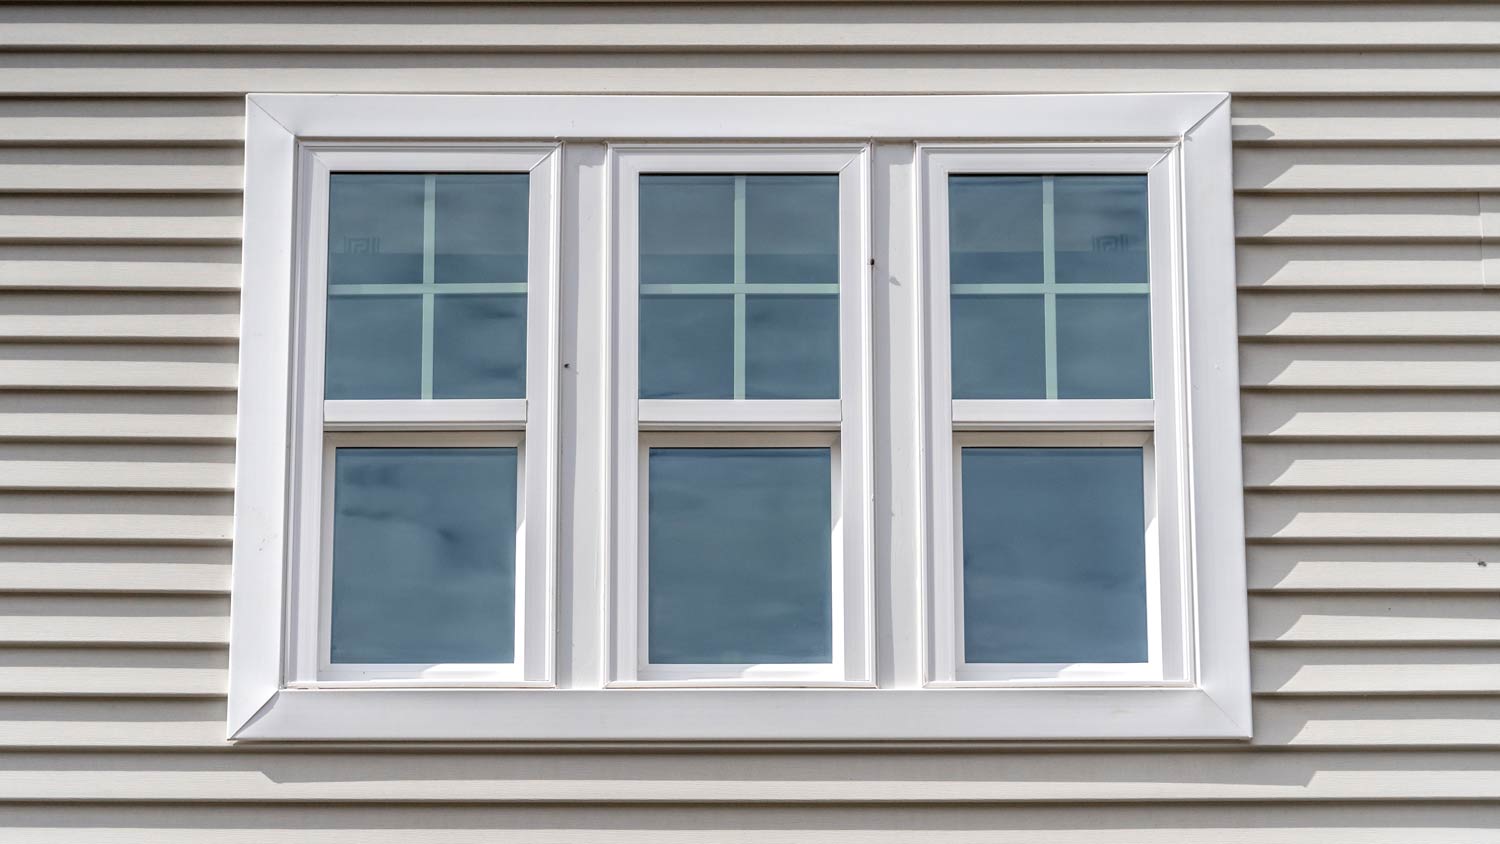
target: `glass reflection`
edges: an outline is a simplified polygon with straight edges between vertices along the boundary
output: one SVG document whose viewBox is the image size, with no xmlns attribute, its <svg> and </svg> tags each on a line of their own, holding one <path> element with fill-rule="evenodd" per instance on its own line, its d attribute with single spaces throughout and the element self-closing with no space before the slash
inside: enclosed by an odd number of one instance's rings
<svg viewBox="0 0 1500 844">
<path fill-rule="evenodd" d="M 967 663 L 1127 663 L 1147 660 L 1144 525 L 1143 453 L 1141 448 L 965 448 L 961 450 L 964 658 Z"/>
<path fill-rule="evenodd" d="M 1044 301 L 1042 296 L 1020 295 L 955 295 L 952 299 L 951 324 L 953 353 L 952 366 L 952 386 L 954 399 L 1015 399 L 1044 397 L 1046 386 L 1044 321 Z"/>
<path fill-rule="evenodd" d="M 815 283 L 836 284 L 838 280 L 838 175 L 758 175 L 745 177 L 746 223 L 746 255 L 745 274 L 747 283 Z"/>
<path fill-rule="evenodd" d="M 436 283 L 526 283 L 527 277 L 529 174 L 520 173 L 477 174 L 436 174 L 434 190 L 435 255 L 434 271 Z"/>
<path fill-rule="evenodd" d="M 831 452 L 825 448 L 651 448 L 648 463 L 648 659 L 657 664 L 829 663 L 832 651 Z"/>
<path fill-rule="evenodd" d="M 1042 176 L 953 175 L 949 177 L 950 280 L 954 284 L 1021 283 L 1040 284 L 1043 280 L 1042 195 Z"/>
<path fill-rule="evenodd" d="M 1058 363 L 1059 398 L 1149 398 L 1152 394 L 1149 339 L 1149 298 L 1145 295 L 1071 295 L 1059 296 L 1057 301 Z"/>
<path fill-rule="evenodd" d="M 338 448 L 335 455 L 331 621 L 331 660 L 335 663 L 408 664 L 513 662 L 514 644 L 517 452 L 516 448 Z"/>
<path fill-rule="evenodd" d="M 494 398 L 525 398 L 526 295 L 468 295 L 435 296 L 434 335 L 433 397 L 441 399 Z"/>
<path fill-rule="evenodd" d="M 331 175 L 329 184 L 328 283 L 334 285 L 352 284 L 421 283 L 423 278 L 423 229 L 426 177 L 421 174 L 391 173 L 336 173 Z"/>
<path fill-rule="evenodd" d="M 1149 279 L 1147 225 L 1147 177 L 1143 175 L 1071 175 L 1055 177 L 1054 196 L 1056 243 L 1056 280 L 1060 283 L 1147 283 Z"/>
</svg>

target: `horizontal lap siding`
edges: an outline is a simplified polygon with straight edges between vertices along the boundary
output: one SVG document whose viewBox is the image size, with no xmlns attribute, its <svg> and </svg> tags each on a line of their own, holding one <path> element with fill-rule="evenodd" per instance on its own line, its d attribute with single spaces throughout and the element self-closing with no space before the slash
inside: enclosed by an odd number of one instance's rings
<svg viewBox="0 0 1500 844">
<path fill-rule="evenodd" d="M 963 842 L 1495 842 L 1500 790 L 1500 293 L 1485 287 L 1485 257 L 1500 258 L 1500 9 L 1491 4 L 1209 3 L 600 6 L 135 4 L 0 6 L 0 825 L 8 842 L 265 840 L 270 829 L 314 842 L 491 841 L 502 830 L 530 841 Z M 1233 102 L 1249 589 L 1256 738 L 1250 746 L 1006 747 L 955 752 L 922 750 L 652 752 L 341 748 L 230 748 L 222 741 L 234 442 L 243 94 L 249 91 L 961 92 L 1230 90 Z"/>
</svg>

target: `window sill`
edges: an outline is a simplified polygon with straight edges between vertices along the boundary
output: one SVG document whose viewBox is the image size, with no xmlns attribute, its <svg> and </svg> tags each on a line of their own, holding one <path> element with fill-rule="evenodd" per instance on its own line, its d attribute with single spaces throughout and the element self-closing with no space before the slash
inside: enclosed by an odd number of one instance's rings
<svg viewBox="0 0 1500 844">
<path fill-rule="evenodd" d="M 681 741 L 791 742 L 1190 739 L 1247 739 L 1250 734 L 1248 712 L 1232 715 L 1239 707 L 1221 707 L 1212 694 L 1200 688 L 1065 689 L 614 689 L 610 690 L 388 689 L 287 689 L 276 692 L 248 722 L 232 727 L 230 739 L 249 741 L 300 740 L 343 741 L 526 741 L 590 742 Z"/>
</svg>

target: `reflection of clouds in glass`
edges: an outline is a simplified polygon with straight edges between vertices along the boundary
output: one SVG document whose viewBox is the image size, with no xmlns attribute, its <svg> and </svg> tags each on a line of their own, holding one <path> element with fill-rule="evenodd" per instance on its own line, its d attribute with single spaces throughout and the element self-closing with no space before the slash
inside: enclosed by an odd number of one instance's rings
<svg viewBox="0 0 1500 844">
<path fill-rule="evenodd" d="M 433 398 L 523 398 L 525 393 L 526 296 L 522 295 L 449 295 L 435 296 Z"/>
<path fill-rule="evenodd" d="M 954 283 L 1042 283 L 1042 179 L 1038 176 L 992 176 L 954 175 L 949 177 L 949 213 L 950 281 Z"/>
<path fill-rule="evenodd" d="M 650 450 L 648 518 L 649 566 L 649 661 L 659 664 L 822 663 L 831 662 L 832 616 L 831 454 L 827 448 L 654 448 Z"/>
<path fill-rule="evenodd" d="M 639 274 L 641 283 L 731 283 L 734 277 L 734 177 L 730 175 L 642 175 L 639 182 Z"/>
<path fill-rule="evenodd" d="M 526 279 L 529 174 L 442 174 L 435 177 L 435 281 L 439 283 L 524 283 Z"/>
<path fill-rule="evenodd" d="M 1043 297 L 1027 295 L 954 295 L 951 301 L 952 363 L 952 386 L 954 399 L 1004 399 L 1045 398 L 1046 388 Z"/>
<path fill-rule="evenodd" d="M 422 272 L 425 177 L 420 174 L 336 173 L 329 177 L 328 282 L 333 284 L 422 283 Z"/>
<path fill-rule="evenodd" d="M 644 295 L 640 299 L 639 324 L 639 394 L 641 398 L 732 398 L 734 358 L 733 321 L 733 298 L 727 296 Z"/>
<path fill-rule="evenodd" d="M 515 448 L 341 448 L 336 451 L 331 652 L 334 663 L 505 663 L 513 660 L 517 454 Z"/>
<path fill-rule="evenodd" d="M 1147 283 L 1149 276 L 1147 253 L 1147 177 L 1143 175 L 1071 175 L 1055 177 L 1054 190 L 1055 241 L 1057 251 L 1056 276 L 1058 283 Z"/>
<path fill-rule="evenodd" d="M 752 283 L 838 283 L 838 175 L 759 175 L 746 177 L 746 281 Z"/>
<path fill-rule="evenodd" d="M 838 304 L 837 296 L 802 296 L 750 295 L 746 303 L 746 397 L 754 399 L 800 399 L 837 398 L 839 394 Z"/>
<path fill-rule="evenodd" d="M 1057 305 L 1058 361 L 1059 398 L 1149 398 L 1152 394 L 1150 365 L 1148 295 L 1059 295 Z"/>
<path fill-rule="evenodd" d="M 962 452 L 963 582 L 966 662 L 975 663 L 1026 663 L 1139 662 L 1147 659 L 1144 530 L 1143 456 L 1140 448 L 964 448 Z"/>
<path fill-rule="evenodd" d="M 421 296 L 344 296 L 330 295 L 327 301 L 327 331 L 325 343 L 325 396 L 329 399 L 414 399 L 420 397 L 421 365 Z"/>
</svg>

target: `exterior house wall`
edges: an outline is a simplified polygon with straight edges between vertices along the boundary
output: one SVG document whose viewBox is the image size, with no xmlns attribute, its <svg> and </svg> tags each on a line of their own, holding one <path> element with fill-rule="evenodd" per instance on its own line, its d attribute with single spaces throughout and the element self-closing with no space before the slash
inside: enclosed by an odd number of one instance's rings
<svg viewBox="0 0 1500 844">
<path fill-rule="evenodd" d="M 5 842 L 480 842 L 1232 842 L 1500 842 L 1500 167 L 1500 5 L 1347 3 L 436 5 L 422 4 L 0 4 L 0 824 Z M 232 746 L 223 741 L 232 499 L 244 95 L 249 92 L 990 93 L 1227 90 L 1233 97 L 1246 516 L 1255 738 L 1249 743 L 697 749 Z M 877 319 L 907 325 L 900 291 L 877 301 Z M 564 483 L 563 522 L 595 491 Z M 562 553 L 597 554 L 597 536 L 565 536 Z M 592 342 L 585 324 L 563 334 L 564 350 Z"/>
</svg>

